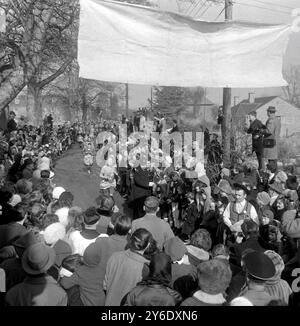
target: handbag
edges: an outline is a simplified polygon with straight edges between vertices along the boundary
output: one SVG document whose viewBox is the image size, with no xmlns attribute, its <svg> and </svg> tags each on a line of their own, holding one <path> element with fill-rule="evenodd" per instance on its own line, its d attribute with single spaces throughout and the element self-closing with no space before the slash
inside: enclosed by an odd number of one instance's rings
<svg viewBox="0 0 300 326">
<path fill-rule="evenodd" d="M 263 138 L 263 147 L 266 148 L 272 148 L 276 145 L 276 141 L 273 135 L 266 137 Z"/>
</svg>

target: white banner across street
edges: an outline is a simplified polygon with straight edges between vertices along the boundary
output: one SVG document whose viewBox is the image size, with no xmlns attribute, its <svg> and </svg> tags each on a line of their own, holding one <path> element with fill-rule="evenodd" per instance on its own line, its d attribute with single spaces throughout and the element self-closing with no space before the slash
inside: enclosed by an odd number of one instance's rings
<svg viewBox="0 0 300 326">
<path fill-rule="evenodd" d="M 105 81 L 149 85 L 175 86 L 190 87 L 196 86 L 209 87 L 231 87 L 238 88 L 275 87 L 287 85 L 282 75 L 283 59 L 292 30 L 291 25 L 273 25 L 235 21 L 229 22 L 205 22 L 169 12 L 163 12 L 156 9 L 122 3 L 97 0 L 80 0 L 80 24 L 78 44 L 78 59 L 80 67 L 80 77 Z"/>
</svg>

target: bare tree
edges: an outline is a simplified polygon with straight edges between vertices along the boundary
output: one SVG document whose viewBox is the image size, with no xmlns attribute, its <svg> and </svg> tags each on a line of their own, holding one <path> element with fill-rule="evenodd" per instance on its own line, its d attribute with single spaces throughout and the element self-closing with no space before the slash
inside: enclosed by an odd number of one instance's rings
<svg viewBox="0 0 300 326">
<path fill-rule="evenodd" d="M 19 93 L 28 83 L 29 91 L 33 97 L 32 106 L 38 110 L 39 104 L 34 104 L 39 97 L 41 89 L 63 72 L 76 56 L 76 52 L 70 44 L 77 38 L 75 19 L 78 12 L 78 2 L 73 2 L 66 0 L 0 0 L 0 7 L 5 10 L 7 19 L 6 26 L 6 31 L 0 35 L 0 110 L 4 109 Z"/>
</svg>

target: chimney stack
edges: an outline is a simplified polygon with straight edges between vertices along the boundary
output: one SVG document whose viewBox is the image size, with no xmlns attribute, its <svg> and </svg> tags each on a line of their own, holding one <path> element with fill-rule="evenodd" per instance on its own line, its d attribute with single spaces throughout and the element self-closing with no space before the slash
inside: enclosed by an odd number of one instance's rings
<svg viewBox="0 0 300 326">
<path fill-rule="evenodd" d="M 248 93 L 248 99 L 249 103 L 255 103 L 255 93 Z"/>
</svg>

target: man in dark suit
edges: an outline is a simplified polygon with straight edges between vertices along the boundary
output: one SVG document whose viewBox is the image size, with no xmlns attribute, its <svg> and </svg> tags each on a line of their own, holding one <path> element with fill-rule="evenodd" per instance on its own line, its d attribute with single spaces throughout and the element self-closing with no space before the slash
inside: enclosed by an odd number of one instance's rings
<svg viewBox="0 0 300 326">
<path fill-rule="evenodd" d="M 249 113 L 249 115 L 250 125 L 247 131 L 248 134 L 252 134 L 252 151 L 256 153 L 257 158 L 259 166 L 259 170 L 261 170 L 263 166 L 262 167 L 263 157 L 263 150 L 264 152 L 263 145 L 263 132 L 262 134 L 263 129 L 267 129 L 266 128 L 261 121 L 256 118 L 257 114 L 255 110 Z"/>
<path fill-rule="evenodd" d="M 148 171 L 146 167 L 142 167 L 139 165 L 138 167 L 133 169 L 132 178 L 132 189 L 131 198 L 132 200 L 131 205 L 133 208 L 133 219 L 141 218 L 145 213 L 143 209 L 145 199 L 150 195 L 150 187 L 149 189 L 150 176 Z"/>
<path fill-rule="evenodd" d="M 16 114 L 12 111 L 10 111 L 9 115 L 9 119 L 7 123 L 7 129 L 9 133 L 13 131 L 17 130 L 17 124 L 15 120 L 14 120 L 16 116 Z"/>
</svg>

